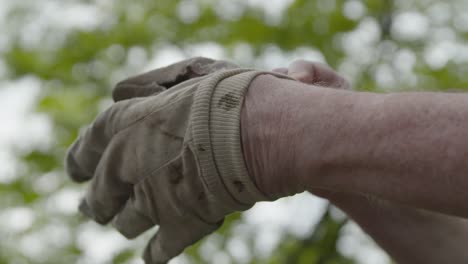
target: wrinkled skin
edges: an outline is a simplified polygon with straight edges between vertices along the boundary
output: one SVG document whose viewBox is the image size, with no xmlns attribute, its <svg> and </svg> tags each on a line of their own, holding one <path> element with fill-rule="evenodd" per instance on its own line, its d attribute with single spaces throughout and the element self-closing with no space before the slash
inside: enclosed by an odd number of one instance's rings
<svg viewBox="0 0 468 264">
<path fill-rule="evenodd" d="M 292 112 L 301 113 L 300 109 L 291 112 L 290 108 L 294 108 L 295 102 L 289 101 L 287 96 L 281 96 L 281 94 L 293 93 L 298 91 L 301 84 L 308 84 L 311 90 L 319 86 L 334 89 L 351 90 L 349 82 L 328 66 L 303 60 L 296 60 L 287 68 L 281 68 L 273 70 L 289 76 L 300 82 L 284 81 L 285 87 L 279 86 L 277 80 L 269 76 L 259 76 L 252 84 L 246 96 L 241 118 L 242 141 L 246 163 L 250 173 L 261 191 L 273 198 L 278 198 L 306 191 L 306 184 L 298 177 L 301 173 L 296 170 L 301 169 L 296 160 L 296 146 L 301 146 L 301 142 L 295 142 L 303 137 L 297 135 L 303 132 L 294 129 L 298 126 L 288 114 Z M 273 89 L 277 91 L 277 96 L 273 97 L 271 94 Z"/>
</svg>

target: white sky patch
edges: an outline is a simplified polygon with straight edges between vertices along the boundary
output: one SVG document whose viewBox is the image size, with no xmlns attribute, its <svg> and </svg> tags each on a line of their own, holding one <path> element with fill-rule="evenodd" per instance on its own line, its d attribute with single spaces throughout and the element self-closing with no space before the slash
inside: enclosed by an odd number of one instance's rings
<svg viewBox="0 0 468 264">
<path fill-rule="evenodd" d="M 220 251 L 222 243 L 222 237 L 218 234 L 214 233 L 214 234 L 208 236 L 205 241 L 200 247 L 200 254 L 204 260 L 208 263 L 215 263 L 213 262 L 212 261 L 213 257 L 216 252 Z"/>
<path fill-rule="evenodd" d="M 357 20 L 363 17 L 365 14 L 367 10 L 366 6 L 360 1 L 356 0 L 350 0 L 346 2 L 345 2 L 343 6 L 343 14 L 348 18 L 353 20 Z"/>
<path fill-rule="evenodd" d="M 402 72 L 404 72 L 408 73 L 412 72 L 416 64 L 416 58 L 415 53 L 408 49 L 402 49 L 397 52 L 394 58 L 394 59 L 393 63 L 395 68 Z"/>
<path fill-rule="evenodd" d="M 195 44 L 185 47 L 185 51 L 188 56 L 188 57 L 192 57 L 199 56 L 206 57 L 214 59 L 226 59 L 225 49 L 220 45 L 216 43 L 212 42 L 207 42 L 203 43 Z"/>
<path fill-rule="evenodd" d="M 249 65 L 252 63 L 254 56 L 254 50 L 250 44 L 246 43 L 240 43 L 235 45 L 231 54 L 234 61 L 238 62 L 240 65 L 244 66 Z"/>
<path fill-rule="evenodd" d="M 104 15 L 104 9 L 100 9 L 101 5 L 81 3 L 77 1 L 44 0 L 27 0 L 25 1 L 21 1 L 21 4 L 17 4 L 17 6 L 27 5 L 29 7 L 33 7 L 33 10 L 36 9 L 35 16 L 31 22 L 34 22 L 45 25 L 52 25 L 59 28 L 70 28 L 91 29 L 97 26 L 106 18 Z"/>
<path fill-rule="evenodd" d="M 83 194 L 79 189 L 65 188 L 55 193 L 47 199 L 46 207 L 48 211 L 52 212 L 65 214 L 69 215 L 78 214 L 78 209 L 79 203 Z"/>
<path fill-rule="evenodd" d="M 422 39 L 426 37 L 429 32 L 429 28 L 430 26 L 428 17 L 420 13 L 414 12 L 403 12 L 395 16 L 392 28 L 392 32 L 395 38 L 402 40 L 413 41 Z"/>
<path fill-rule="evenodd" d="M 41 82 L 36 78 L 32 77 L 25 77 L 16 81 L 12 81 L 0 83 L 0 120 L 2 120 L 2 125 L 0 128 L 0 147 L 13 147 L 27 148 L 33 146 L 47 146 L 47 136 L 51 129 L 49 121 L 45 115 L 37 113 L 33 113 L 35 105 L 39 95 Z"/>
<path fill-rule="evenodd" d="M 245 263 L 249 263 L 250 260 L 252 256 L 251 257 L 250 251 L 247 244 L 239 237 L 234 236 L 228 240 L 226 246 L 227 251 L 232 255 L 236 262 L 237 263 L 241 264 Z"/>
<path fill-rule="evenodd" d="M 454 26 L 459 30 L 463 32 L 468 32 L 468 12 L 461 12 L 455 17 L 454 22 Z"/>
<path fill-rule="evenodd" d="M 50 223 L 43 227 L 39 229 L 35 229 L 34 232 L 28 233 L 19 239 L 18 247 L 21 248 L 21 252 L 25 254 L 29 259 L 33 259 L 36 261 L 41 263 L 46 261 L 50 255 L 54 250 L 50 250 L 52 249 L 59 250 L 64 247 L 70 244 L 72 236 L 69 227 L 63 223 L 57 222 L 53 222 L 55 223 Z"/>
<path fill-rule="evenodd" d="M 424 52 L 424 58 L 427 64 L 433 69 L 440 69 L 446 66 L 451 59 L 457 55 L 456 50 L 457 52 L 457 46 L 453 43 L 449 41 L 442 41 L 442 42 L 431 45 L 428 46 Z"/>
<path fill-rule="evenodd" d="M 24 207 L 15 207 L 13 208 L 9 208 L 0 212 L 0 228 L 3 229 L 7 232 L 13 232 L 11 233 L 21 232 L 29 228 L 32 224 L 35 218 L 35 215 L 32 209 Z"/>
<path fill-rule="evenodd" d="M 40 81 L 33 77 L 25 77 L 15 81 L 6 81 L 0 83 L 0 119 L 3 123 L 0 127 L 0 182 L 7 182 L 14 179 L 18 164 L 13 157 L 12 149 L 23 152 L 35 148 L 44 148 L 50 145 L 52 125 L 51 120 L 44 114 L 34 113 L 34 107 L 40 91 Z"/>
<path fill-rule="evenodd" d="M 281 199 L 273 203 L 258 203 L 250 210 L 244 214 L 245 222 L 251 226 L 256 238 L 256 245 L 258 253 L 264 256 L 268 256 L 278 245 L 282 237 L 282 233 L 285 231 L 299 237 L 308 237 L 324 212 L 327 203 L 322 199 L 313 196 L 308 193 L 303 193 L 290 197 Z"/>
<path fill-rule="evenodd" d="M 86 223 L 81 226 L 78 232 L 78 239 L 77 243 L 80 249 L 84 250 L 84 254 L 79 263 L 93 264 L 108 263 L 112 257 L 123 249 L 129 247 L 127 246 L 133 242 L 127 240 L 127 239 L 115 231 L 102 227 L 101 227 L 94 223 Z"/>
<path fill-rule="evenodd" d="M 18 243 L 17 243 L 22 253 L 30 259 L 34 259 L 38 261 L 44 261 L 47 259 L 47 255 L 50 254 L 49 248 L 44 239 L 47 239 L 47 235 L 39 231 L 33 233 L 22 236 Z"/>
<path fill-rule="evenodd" d="M 408 49 L 403 49 L 396 51 L 394 56 L 392 65 L 394 69 L 395 73 L 397 77 L 396 80 L 401 83 L 402 82 L 407 83 L 411 88 L 417 84 L 417 77 L 414 71 L 415 65 L 416 67 L 417 60 L 416 56 L 412 50 Z"/>
<path fill-rule="evenodd" d="M 5 184 L 11 182 L 16 179 L 18 170 L 19 170 L 16 156 L 10 151 L 5 149 L 1 149 L 1 146 L 0 148 L 0 184 Z"/>
<path fill-rule="evenodd" d="M 63 174 L 58 172 L 59 171 L 54 171 L 46 173 L 45 173 L 36 177 L 34 181 L 34 190 L 39 193 L 45 195 L 46 195 L 53 192 L 57 190 L 57 188 L 60 188 L 60 184 L 62 183 L 64 175 Z"/>
<path fill-rule="evenodd" d="M 248 2 L 249 6 L 259 8 L 263 10 L 265 12 L 266 16 L 266 22 L 270 24 L 276 24 L 281 21 L 286 10 L 293 2 L 293 0 L 270 0 L 266 2 L 263 0 L 248 0 Z"/>
<path fill-rule="evenodd" d="M 23 0 L 21 1 L 4 1 L 0 4 L 2 11 L 0 11 L 0 23 L 5 26 L 2 30 L 2 36 L 0 36 L 0 52 L 7 44 L 8 40 L 2 37 L 6 35 L 19 36 L 22 47 L 32 49 L 38 46 L 42 46 L 46 49 L 52 50 L 60 47 L 70 29 L 91 30 L 97 27 L 113 21 L 110 10 L 112 10 L 109 6 L 104 3 L 95 3 L 89 4 L 76 1 L 44 0 Z M 7 20 L 7 15 L 11 10 L 20 9 L 28 10 L 28 14 L 21 17 L 22 20 L 14 18 Z"/>
<path fill-rule="evenodd" d="M 137 46 L 133 47 L 132 47 L 128 50 L 127 57 L 127 66 L 131 68 L 136 68 L 141 67 L 145 64 L 148 59 L 148 55 L 146 50 L 144 48 Z"/>
<path fill-rule="evenodd" d="M 343 49 L 347 54 L 349 59 L 353 60 L 356 63 L 364 65 L 367 64 L 372 63 L 375 58 L 376 46 L 380 39 L 381 34 L 381 30 L 376 20 L 372 18 L 364 18 L 359 24 L 355 30 L 349 33 L 343 34 L 341 38 L 341 45 Z"/>
<path fill-rule="evenodd" d="M 375 76 L 375 80 L 377 84 L 377 87 L 381 88 L 390 89 L 395 88 L 396 80 L 396 79 L 393 68 L 388 64 L 381 64 L 376 67 L 374 75 Z"/>
<path fill-rule="evenodd" d="M 456 55 L 453 59 L 454 62 L 461 64 L 466 63 L 468 60 L 468 45 L 467 47 L 466 43 L 458 43 L 457 46 L 457 50 Z"/>
<path fill-rule="evenodd" d="M 240 1 L 224 0 L 217 0 L 214 6 L 215 7 L 213 11 L 217 14 L 217 16 L 226 20 L 235 21 L 241 17 L 245 9 L 245 7 Z"/>
<path fill-rule="evenodd" d="M 63 1 L 41 1 L 46 3 L 41 5 L 42 10 L 40 11 L 43 16 L 42 18 L 48 20 L 47 24 L 57 25 L 61 27 L 68 28 L 77 27 L 83 29 L 91 29 L 99 25 L 103 18 L 103 12 L 99 8 L 99 6 L 93 4 L 75 3 L 67 3 Z"/>
<path fill-rule="evenodd" d="M 180 20 L 184 22 L 185 23 L 192 23 L 198 19 L 200 15 L 200 8 L 198 1 L 184 0 L 182 2 L 181 0 L 177 8 L 177 14 Z"/>
<path fill-rule="evenodd" d="M 171 45 L 167 45 L 165 46 L 158 46 L 154 48 L 155 50 L 155 54 L 152 59 L 149 60 L 147 64 L 144 68 L 144 71 L 150 70 L 161 67 L 177 62 L 181 60 L 186 59 L 186 57 L 182 50 L 177 47 Z"/>
<path fill-rule="evenodd" d="M 441 1 L 440 2 L 436 2 L 432 4 L 431 5 L 428 9 L 427 14 L 431 22 L 431 23 L 439 25 L 448 23 L 452 17 L 452 15 L 451 6 L 445 2 Z"/>
<path fill-rule="evenodd" d="M 221 264 L 231 264 L 230 258 L 228 254 L 224 252 L 220 251 L 219 251 L 215 253 L 214 253 L 211 264 L 212 263 Z"/>
<path fill-rule="evenodd" d="M 436 28 L 432 28 L 431 33 L 429 37 L 429 41 L 427 42 L 435 42 L 450 41 L 454 42 L 457 41 L 458 36 L 457 36 L 455 31 L 450 27 L 438 27 Z"/>
<path fill-rule="evenodd" d="M 326 60 L 321 52 L 315 49 L 308 47 L 300 47 L 290 52 L 283 52 L 281 49 L 274 45 L 270 45 L 265 47 L 261 54 L 254 62 L 253 66 L 265 69 L 266 70 L 271 70 L 277 68 L 284 67 L 288 68 L 289 64 L 298 59 L 302 59 L 326 64 Z"/>
<path fill-rule="evenodd" d="M 175 258 L 170 261 L 169 264 L 192 264 L 188 257 L 183 254 Z M 131 262 L 131 264 L 144 264 L 142 260 L 138 261 L 140 262 Z"/>
<path fill-rule="evenodd" d="M 338 243 L 338 248 L 341 253 L 356 260 L 360 264 L 386 264 L 391 263 L 390 259 L 386 253 L 375 245 L 375 244 L 370 238 L 370 237 L 363 232 L 362 229 L 353 222 L 349 222 L 349 223 L 345 225 L 341 231 L 342 235 Z"/>
</svg>

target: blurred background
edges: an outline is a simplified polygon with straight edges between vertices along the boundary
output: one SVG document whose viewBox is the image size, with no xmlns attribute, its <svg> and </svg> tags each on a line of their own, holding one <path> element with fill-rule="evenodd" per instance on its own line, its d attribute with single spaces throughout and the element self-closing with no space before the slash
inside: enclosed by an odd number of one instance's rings
<svg viewBox="0 0 468 264">
<path fill-rule="evenodd" d="M 88 0 L 0 0 L 0 264 L 45 263 L 49 264 L 70 263 L 92 264 L 113 263 L 142 263 L 140 256 L 146 241 L 156 230 L 151 230 L 138 240 L 128 241 L 111 228 L 100 226 L 81 217 L 76 208 L 85 186 L 71 183 L 64 173 L 63 162 L 66 149 L 76 137 L 80 128 L 92 121 L 96 114 L 110 105 L 110 91 L 116 82 L 134 74 L 193 56 L 228 59 L 244 66 L 270 69 L 288 65 L 292 60 L 300 58 L 328 63 L 348 78 L 356 89 L 381 92 L 404 90 L 468 88 L 468 0 L 441 1 L 431 0 L 246 0 L 160 1 Z M 351 221 L 325 201 L 308 194 L 301 194 L 272 203 L 260 203 L 247 212 L 230 216 L 219 231 L 187 250 L 170 264 L 207 263 L 225 264 L 236 263 L 317 263 L 324 264 L 353 263 L 386 264 L 392 261 Z"/>
</svg>

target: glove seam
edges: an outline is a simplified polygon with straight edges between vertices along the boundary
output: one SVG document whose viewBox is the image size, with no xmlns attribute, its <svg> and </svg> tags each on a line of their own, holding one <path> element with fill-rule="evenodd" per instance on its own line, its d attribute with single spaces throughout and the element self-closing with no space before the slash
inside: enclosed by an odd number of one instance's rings
<svg viewBox="0 0 468 264">
<path fill-rule="evenodd" d="M 171 103 L 169 104 L 164 105 L 155 109 L 153 109 L 148 113 L 137 119 L 133 121 L 127 125 L 122 127 L 123 128 L 113 128 L 112 134 L 113 136 L 117 136 L 118 134 L 123 132 L 140 123 L 145 121 L 150 116 L 159 111 L 179 102 L 189 97 L 193 97 L 195 92 L 196 91 L 194 91 L 189 94 L 179 98 L 175 101 L 171 101 Z M 148 99 L 146 98 L 137 98 L 140 99 Z"/>
</svg>

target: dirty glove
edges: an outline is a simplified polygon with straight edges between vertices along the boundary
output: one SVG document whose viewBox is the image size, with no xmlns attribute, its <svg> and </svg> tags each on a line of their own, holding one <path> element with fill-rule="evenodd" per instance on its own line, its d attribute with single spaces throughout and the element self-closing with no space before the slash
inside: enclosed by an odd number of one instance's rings
<svg viewBox="0 0 468 264">
<path fill-rule="evenodd" d="M 256 201 L 268 200 L 257 188 L 248 175 L 241 148 L 240 133 L 240 113 L 245 93 L 251 81 L 263 72 L 237 68 L 233 66 L 212 61 L 201 62 L 187 61 L 185 65 L 172 66 L 129 79 L 118 85 L 114 93 L 114 98 L 119 101 L 99 116 L 71 147 L 66 160 L 68 174 L 76 181 L 92 180 L 81 210 L 102 225 L 112 221 L 115 227 L 128 238 L 133 238 L 155 225 L 160 225 L 159 230 L 149 243 L 144 254 L 145 263 L 164 263 L 179 254 L 188 246 L 196 242 L 219 227 L 225 216 L 235 211 L 241 211 L 250 208 Z M 277 74 L 281 78 L 288 78 L 283 75 Z"/>
</svg>

